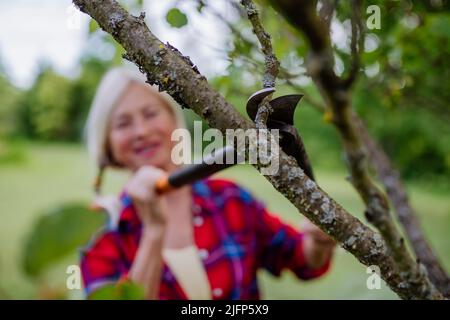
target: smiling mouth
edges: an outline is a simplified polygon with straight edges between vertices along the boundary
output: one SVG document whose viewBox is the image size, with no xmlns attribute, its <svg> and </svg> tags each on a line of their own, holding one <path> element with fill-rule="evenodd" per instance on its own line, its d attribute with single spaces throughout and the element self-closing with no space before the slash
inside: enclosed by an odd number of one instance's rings
<svg viewBox="0 0 450 320">
<path fill-rule="evenodd" d="M 160 143 L 151 143 L 153 144 L 148 144 L 144 146 L 136 148 L 134 148 L 134 153 L 139 156 L 144 157 L 149 157 L 153 156 L 157 149 L 160 145 Z"/>
</svg>

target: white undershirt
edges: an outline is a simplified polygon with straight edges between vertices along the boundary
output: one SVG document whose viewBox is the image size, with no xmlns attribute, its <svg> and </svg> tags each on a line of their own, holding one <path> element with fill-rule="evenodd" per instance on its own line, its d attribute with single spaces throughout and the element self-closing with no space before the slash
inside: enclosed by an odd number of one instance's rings
<svg viewBox="0 0 450 320">
<path fill-rule="evenodd" d="M 195 245 L 191 245 L 178 249 L 164 248 L 162 252 L 163 258 L 174 275 L 180 285 L 183 289 L 188 299 L 195 300 L 211 300 L 211 287 L 201 260 L 198 253 L 197 247 Z"/>
</svg>

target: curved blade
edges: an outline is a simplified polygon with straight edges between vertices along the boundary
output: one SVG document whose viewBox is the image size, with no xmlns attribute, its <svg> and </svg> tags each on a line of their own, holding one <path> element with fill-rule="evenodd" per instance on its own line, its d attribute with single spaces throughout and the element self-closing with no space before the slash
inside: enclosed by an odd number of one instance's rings
<svg viewBox="0 0 450 320">
<path fill-rule="evenodd" d="M 270 105 L 272 106 L 273 110 L 272 114 L 268 117 L 271 119 L 283 122 L 287 124 L 293 125 L 294 115 L 295 110 L 297 105 L 303 96 L 304 95 L 298 94 L 293 94 L 289 95 L 281 96 L 270 101 Z"/>
<path fill-rule="evenodd" d="M 247 102 L 246 109 L 247 113 L 252 120 L 254 121 L 256 116 L 259 105 L 262 101 L 264 98 L 273 93 L 276 91 L 275 88 L 271 87 L 272 88 L 265 88 L 256 92 L 250 96 Z"/>
<path fill-rule="evenodd" d="M 315 182 L 315 178 L 313 172 L 312 166 L 304 146 L 302 139 L 297 130 L 293 125 L 286 124 L 282 122 L 274 120 L 270 120 L 268 123 L 268 127 L 271 129 L 279 129 L 281 134 L 281 138 L 279 144 L 283 151 L 287 154 L 294 157 L 299 165 L 304 171 L 307 176 Z"/>
</svg>

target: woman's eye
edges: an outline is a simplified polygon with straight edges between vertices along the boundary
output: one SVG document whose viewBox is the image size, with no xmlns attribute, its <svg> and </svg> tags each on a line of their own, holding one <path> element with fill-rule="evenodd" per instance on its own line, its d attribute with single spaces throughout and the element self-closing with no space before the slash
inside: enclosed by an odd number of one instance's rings
<svg viewBox="0 0 450 320">
<path fill-rule="evenodd" d="M 144 112 L 144 117 L 147 118 L 151 118 L 155 117 L 158 113 L 157 111 L 152 110 L 148 110 Z"/>
<path fill-rule="evenodd" d="M 115 128 L 120 129 L 126 128 L 129 124 L 129 121 L 118 121 L 117 123 L 116 121 Z"/>
</svg>

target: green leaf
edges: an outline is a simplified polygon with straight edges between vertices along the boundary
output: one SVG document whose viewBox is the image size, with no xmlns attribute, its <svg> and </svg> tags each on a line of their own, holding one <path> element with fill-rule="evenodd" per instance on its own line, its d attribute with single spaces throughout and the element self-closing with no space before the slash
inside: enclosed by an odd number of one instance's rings
<svg viewBox="0 0 450 320">
<path fill-rule="evenodd" d="M 187 17 L 183 12 L 176 8 L 171 8 L 168 12 L 166 16 L 167 21 L 171 26 L 176 28 L 180 28 L 184 26 L 188 23 L 188 21 Z"/>
<path fill-rule="evenodd" d="M 26 273 L 33 277 L 37 277 L 50 266 L 54 263 L 74 252 L 79 248 L 87 244 L 93 235 L 105 222 L 105 214 L 91 211 L 86 205 L 80 204 L 64 204 L 53 209 L 39 218 L 34 225 L 31 232 L 25 242 L 23 257 L 23 267 Z"/>
<path fill-rule="evenodd" d="M 99 29 L 99 25 L 98 24 L 94 19 L 90 19 L 88 33 L 91 34 L 98 30 Z"/>
<path fill-rule="evenodd" d="M 145 299 L 145 295 L 144 291 L 142 287 L 132 282 L 128 281 L 124 281 L 124 282 L 108 284 L 101 287 L 90 294 L 89 297 L 90 300 L 141 300 Z"/>
<path fill-rule="evenodd" d="M 137 0 L 136 2 L 136 6 L 142 9 L 144 4 L 144 1 L 142 0 Z"/>
</svg>

